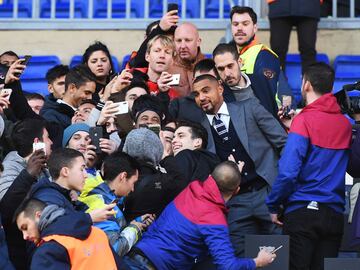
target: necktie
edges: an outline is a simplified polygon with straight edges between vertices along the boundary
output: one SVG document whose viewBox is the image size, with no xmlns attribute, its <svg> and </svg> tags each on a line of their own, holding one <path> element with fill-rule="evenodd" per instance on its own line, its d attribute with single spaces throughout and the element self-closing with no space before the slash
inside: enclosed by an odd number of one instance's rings
<svg viewBox="0 0 360 270">
<path fill-rule="evenodd" d="M 218 134 L 223 140 L 223 141 L 227 141 L 229 139 L 229 135 L 226 127 L 223 121 L 221 120 L 220 115 L 221 114 L 216 114 L 213 119 L 213 126 Z"/>
</svg>

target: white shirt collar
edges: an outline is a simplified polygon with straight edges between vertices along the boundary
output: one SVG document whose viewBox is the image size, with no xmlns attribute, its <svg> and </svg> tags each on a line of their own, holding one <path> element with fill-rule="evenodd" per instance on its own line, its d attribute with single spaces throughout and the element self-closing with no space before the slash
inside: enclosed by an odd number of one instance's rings
<svg viewBox="0 0 360 270">
<path fill-rule="evenodd" d="M 229 116 L 230 116 L 228 110 L 227 106 L 225 102 L 223 102 L 217 113 L 218 114 Z M 206 114 L 207 117 L 210 123 L 210 125 L 212 125 L 214 116 L 216 115 L 214 114 Z"/>
</svg>

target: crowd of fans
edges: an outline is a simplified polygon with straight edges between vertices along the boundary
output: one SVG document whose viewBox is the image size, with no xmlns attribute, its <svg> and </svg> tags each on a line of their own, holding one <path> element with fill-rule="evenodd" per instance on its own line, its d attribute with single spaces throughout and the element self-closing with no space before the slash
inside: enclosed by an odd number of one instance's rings
<svg viewBox="0 0 360 270">
<path fill-rule="evenodd" d="M 0 269 L 211 269 L 254 269 L 273 263 L 277 253 L 262 249 L 255 258 L 245 258 L 244 238 L 248 234 L 290 234 L 290 269 L 323 269 L 324 257 L 337 257 L 343 232 L 343 213 L 345 202 L 345 174 L 350 156 L 349 170 L 357 177 L 359 148 L 356 142 L 351 147 L 352 131 L 349 121 L 343 116 L 332 91 L 334 72 L 330 66 L 322 63 L 307 63 L 303 70 L 302 93 L 305 107 L 297 113 L 282 102 L 283 97 L 293 95 L 278 84 L 282 72 L 278 55 L 256 38 L 257 16 L 251 8 L 235 6 L 230 15 L 233 41 L 215 46 L 212 59 L 206 59 L 201 50 L 201 39 L 196 27 L 190 23 L 177 24 L 179 19 L 176 9 L 167 13 L 160 20 L 149 25 L 144 39 L 121 73 L 114 73 L 110 52 L 106 45 L 98 41 L 88 47 L 83 55 L 82 64 L 71 69 L 63 65 L 54 66 L 47 73 L 49 95 L 25 94 L 21 87 L 21 73 L 27 68 L 14 52 L 6 52 L 1 55 L 3 89 L 12 89 L 0 92 L 0 118 L 2 171 L 0 179 L 0 211 L 5 235 L 1 234 Z M 355 209 L 353 219 L 360 219 L 360 210 Z"/>
</svg>

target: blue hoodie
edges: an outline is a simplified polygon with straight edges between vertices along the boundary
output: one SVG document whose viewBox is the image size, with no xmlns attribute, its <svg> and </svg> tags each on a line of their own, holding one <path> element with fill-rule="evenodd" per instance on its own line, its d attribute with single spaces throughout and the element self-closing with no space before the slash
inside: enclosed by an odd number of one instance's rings
<svg viewBox="0 0 360 270">
<path fill-rule="evenodd" d="M 162 270 L 169 269 L 191 269 L 194 264 L 197 260 L 201 261 L 209 252 L 217 269 L 224 270 L 252 270 L 256 267 L 254 259 L 245 259 L 236 257 L 230 241 L 228 227 L 225 215 L 226 211 L 225 202 L 220 192 L 214 179 L 210 176 L 205 182 L 194 181 L 177 196 L 174 201 L 169 204 L 162 213 L 160 217 L 150 226 L 147 232 L 143 234 L 143 239 L 136 245 L 157 268 Z"/>
</svg>

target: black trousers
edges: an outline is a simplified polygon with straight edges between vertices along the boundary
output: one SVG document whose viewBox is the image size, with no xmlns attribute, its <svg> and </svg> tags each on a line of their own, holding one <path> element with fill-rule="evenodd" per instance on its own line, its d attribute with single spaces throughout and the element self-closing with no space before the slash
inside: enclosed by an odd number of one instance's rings
<svg viewBox="0 0 360 270">
<path fill-rule="evenodd" d="M 285 70 L 285 65 L 286 55 L 288 51 L 290 34 L 293 26 L 296 26 L 298 39 L 298 46 L 301 57 L 302 63 L 302 71 L 304 72 L 307 66 L 312 64 L 316 62 L 316 44 L 317 30 L 318 20 L 314 18 L 306 17 L 298 17 L 294 16 L 292 17 L 284 17 L 274 18 L 270 19 L 270 44 L 273 51 L 279 56 L 280 64 L 283 70 Z"/>
<path fill-rule="evenodd" d="M 344 219 L 343 215 L 324 205 L 320 205 L 318 210 L 308 209 L 305 207 L 292 211 L 284 216 L 284 228 L 283 233 L 290 235 L 290 270 L 324 270 L 324 258 L 337 257 L 343 233 Z"/>
</svg>

